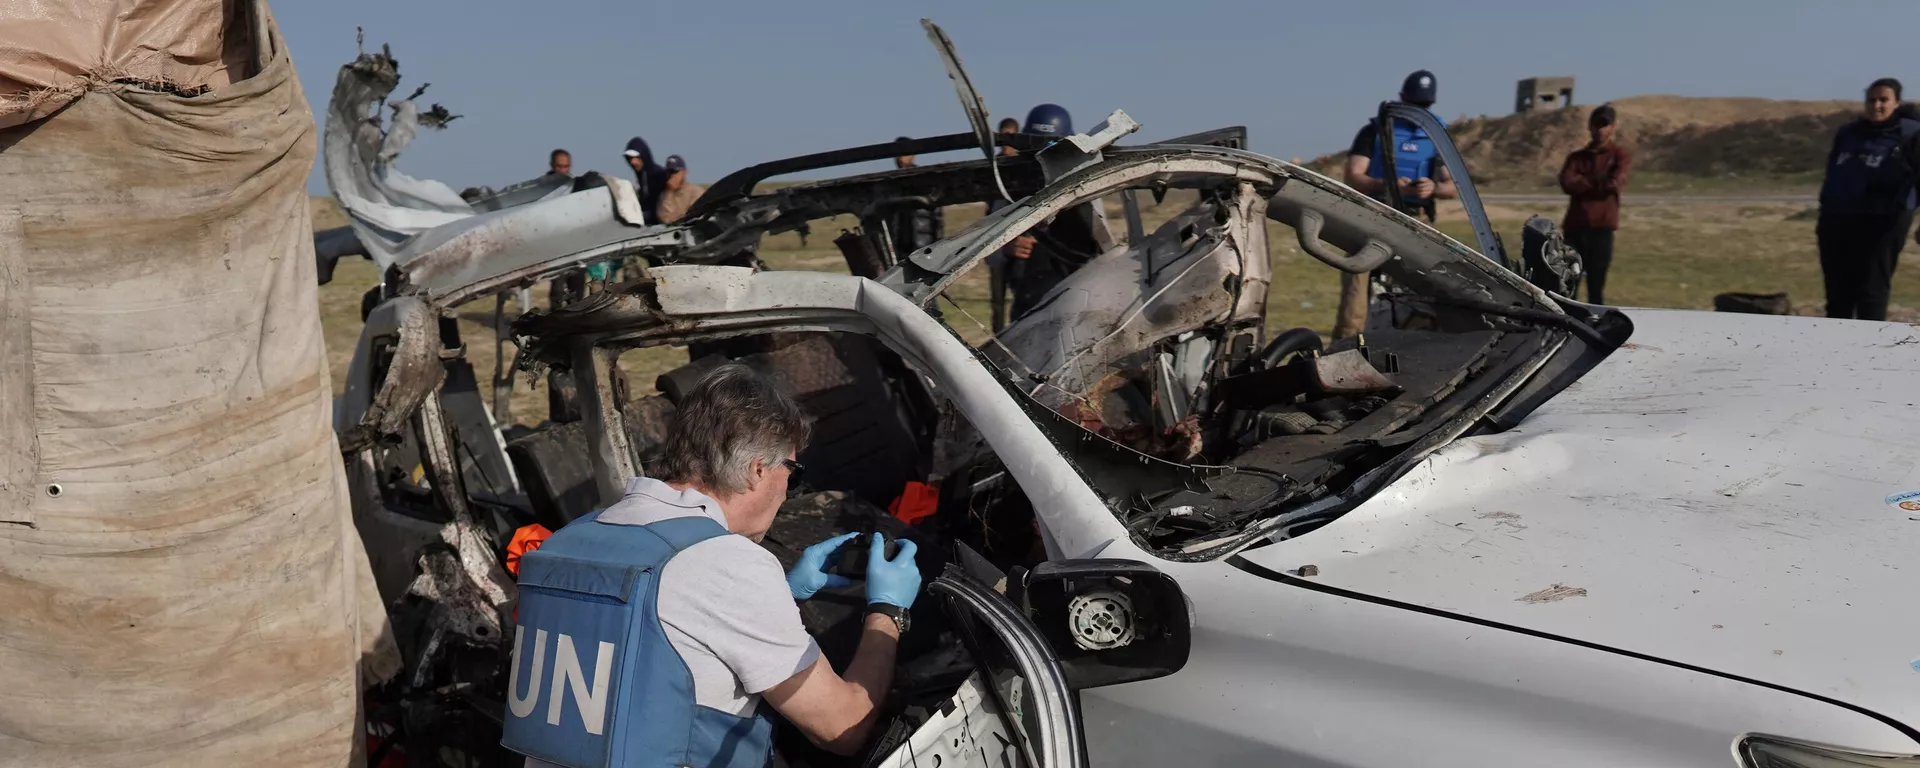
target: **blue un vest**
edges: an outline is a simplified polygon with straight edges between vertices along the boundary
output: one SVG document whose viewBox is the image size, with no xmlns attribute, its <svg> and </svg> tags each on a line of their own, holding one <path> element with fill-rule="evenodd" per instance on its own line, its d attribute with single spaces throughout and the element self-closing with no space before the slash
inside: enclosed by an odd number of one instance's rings
<svg viewBox="0 0 1920 768">
<path fill-rule="evenodd" d="M 677 768 L 681 766 L 761 767 L 770 759 L 773 725 L 766 716 L 741 717 L 696 705 L 690 671 L 664 633 L 657 611 L 659 577 L 668 560 L 694 544 L 729 532 L 706 516 L 677 518 L 640 526 L 600 523 L 597 512 L 573 521 L 521 559 L 517 624 L 502 744 L 513 751 L 569 768 Z"/>
<path fill-rule="evenodd" d="M 1916 210 L 1916 186 L 1903 151 L 1907 141 L 1920 132 L 1920 121 L 1900 119 L 1893 125 L 1879 128 L 1857 121 L 1842 127 L 1836 136 L 1832 165 L 1827 170 L 1820 197 L 1822 213 L 1891 215 Z"/>
<path fill-rule="evenodd" d="M 1395 142 L 1395 163 L 1398 176 L 1412 179 L 1433 178 L 1434 166 L 1437 150 L 1432 139 L 1423 129 L 1401 120 L 1394 120 L 1391 139 Z M 1384 179 L 1385 167 L 1384 156 L 1376 139 L 1372 152 L 1367 174 L 1374 179 Z M 1372 123 L 1378 132 L 1377 117 Z"/>
</svg>

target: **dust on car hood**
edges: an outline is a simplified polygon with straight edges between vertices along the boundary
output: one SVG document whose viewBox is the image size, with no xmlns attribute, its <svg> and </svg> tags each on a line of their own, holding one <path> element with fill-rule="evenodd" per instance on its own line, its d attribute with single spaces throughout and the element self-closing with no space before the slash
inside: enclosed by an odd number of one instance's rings
<svg viewBox="0 0 1920 768">
<path fill-rule="evenodd" d="M 1457 439 L 1360 507 L 1317 532 L 1244 553 L 1246 560 L 1276 571 L 1304 572 L 1316 583 L 1570 638 L 1831 697 L 1920 725 L 1920 609 L 1920 509 L 1902 509 L 1900 493 L 1920 492 L 1920 327 L 1902 324 L 1635 309 L 1635 340 L 1507 433 Z"/>
</svg>

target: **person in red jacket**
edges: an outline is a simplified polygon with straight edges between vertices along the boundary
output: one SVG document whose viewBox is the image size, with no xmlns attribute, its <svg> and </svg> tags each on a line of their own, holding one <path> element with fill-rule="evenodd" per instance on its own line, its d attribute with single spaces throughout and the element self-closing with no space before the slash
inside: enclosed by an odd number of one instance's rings
<svg viewBox="0 0 1920 768">
<path fill-rule="evenodd" d="M 1581 255 L 1588 286 L 1588 302 L 1604 305 L 1604 287 L 1612 258 L 1614 235 L 1619 225 L 1620 193 L 1628 184 L 1631 156 L 1628 150 L 1614 142 L 1617 113 L 1609 104 L 1594 109 L 1589 118 L 1590 141 L 1587 146 L 1568 155 L 1559 174 L 1559 184 L 1570 200 L 1562 226 L 1565 242 Z"/>
</svg>

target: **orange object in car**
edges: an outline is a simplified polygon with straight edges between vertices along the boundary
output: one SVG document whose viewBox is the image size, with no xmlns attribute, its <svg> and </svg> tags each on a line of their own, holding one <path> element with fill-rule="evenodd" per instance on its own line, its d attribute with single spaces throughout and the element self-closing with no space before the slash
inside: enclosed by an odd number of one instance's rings
<svg viewBox="0 0 1920 768">
<path fill-rule="evenodd" d="M 932 516 L 937 512 L 938 502 L 938 492 L 933 486 L 917 481 L 909 481 L 900 495 L 888 507 L 889 512 L 902 521 L 910 525 Z"/>
<path fill-rule="evenodd" d="M 508 546 L 505 566 L 510 573 L 517 577 L 520 559 L 524 554 L 537 550 L 553 532 L 541 524 L 533 523 L 516 530 Z"/>
</svg>

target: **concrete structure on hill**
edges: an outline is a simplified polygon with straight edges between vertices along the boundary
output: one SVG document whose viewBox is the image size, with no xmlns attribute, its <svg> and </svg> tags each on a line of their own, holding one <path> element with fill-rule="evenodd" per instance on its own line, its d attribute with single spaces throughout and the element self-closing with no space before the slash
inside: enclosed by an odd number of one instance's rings
<svg viewBox="0 0 1920 768">
<path fill-rule="evenodd" d="M 1573 103 L 1574 78 L 1570 76 L 1562 77 L 1536 77 L 1520 80 L 1517 85 L 1515 113 L 1521 113 L 1543 108 L 1566 108 Z"/>
</svg>

